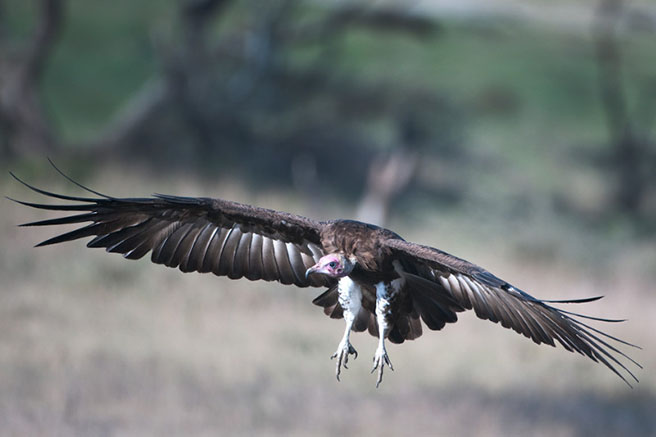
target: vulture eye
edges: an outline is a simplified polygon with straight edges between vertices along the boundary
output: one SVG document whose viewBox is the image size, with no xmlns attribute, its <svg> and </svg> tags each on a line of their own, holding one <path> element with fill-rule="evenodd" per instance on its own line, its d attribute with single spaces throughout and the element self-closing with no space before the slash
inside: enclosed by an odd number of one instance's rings
<svg viewBox="0 0 656 437">
<path fill-rule="evenodd" d="M 338 264 L 334 261 L 333 261 L 329 263 L 329 267 L 331 268 L 335 268 L 337 265 Z"/>
</svg>

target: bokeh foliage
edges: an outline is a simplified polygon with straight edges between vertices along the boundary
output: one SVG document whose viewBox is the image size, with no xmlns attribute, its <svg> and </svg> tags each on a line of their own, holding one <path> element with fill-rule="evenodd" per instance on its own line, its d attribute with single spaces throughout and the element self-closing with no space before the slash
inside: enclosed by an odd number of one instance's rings
<svg viewBox="0 0 656 437">
<path fill-rule="evenodd" d="M 545 197 L 550 206 L 594 224 L 632 223 L 640 235 L 651 228 L 656 208 L 654 180 L 649 170 L 654 162 L 652 134 L 656 65 L 652 61 L 656 41 L 649 8 L 627 8 L 619 12 L 614 37 L 621 50 L 622 91 L 642 153 L 639 203 L 628 211 L 616 197 L 623 181 L 616 171 L 623 154 L 614 150 L 603 101 L 595 26 L 597 4 L 590 3 L 572 9 L 581 19 L 566 23 L 477 14 L 456 17 L 424 14 L 417 8 L 327 6 L 320 3 L 286 0 L 263 4 L 253 1 L 120 1 L 109 3 L 66 1 L 64 24 L 41 84 L 44 106 L 64 152 L 84 151 L 105 157 L 142 161 L 147 165 L 202 169 L 209 174 L 227 172 L 255 187 L 264 182 L 285 186 L 318 185 L 324 194 L 357 200 L 364 189 L 367 167 L 372 158 L 398 149 L 416 151 L 422 156 L 417 176 L 404 195 L 411 203 L 433 198 L 437 204 L 484 202 L 486 208 L 526 201 L 521 185 Z M 36 20 L 38 2 L 7 1 L 4 6 L 7 39 L 17 48 L 26 40 Z M 119 119 L 151 85 L 169 90 L 153 112 L 125 135 L 111 136 Z"/>
</svg>

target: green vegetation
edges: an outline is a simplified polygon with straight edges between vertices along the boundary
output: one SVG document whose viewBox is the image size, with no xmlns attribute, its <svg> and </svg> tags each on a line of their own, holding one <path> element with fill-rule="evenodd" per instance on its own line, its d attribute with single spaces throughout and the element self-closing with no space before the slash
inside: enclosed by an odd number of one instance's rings
<svg viewBox="0 0 656 437">
<path fill-rule="evenodd" d="M 590 30 L 583 28 L 557 28 L 541 23 L 479 18 L 473 19 L 439 20 L 438 31 L 423 38 L 391 32 L 376 32 L 361 28 L 347 31 L 335 45 L 334 73 L 364 83 L 386 83 L 401 90 L 423 89 L 438 93 L 460 114 L 465 123 L 457 128 L 465 138 L 459 146 L 471 159 L 471 168 L 463 169 L 471 183 L 473 199 L 492 197 L 488 190 L 499 190 L 495 195 L 510 196 L 518 180 L 527 183 L 537 192 L 565 198 L 571 194 L 570 185 L 581 184 L 572 191 L 585 197 L 591 191 L 608 197 L 610 176 L 602 173 L 589 163 L 575 161 L 585 154 L 600 155 L 609 146 L 609 137 L 601 102 L 594 42 Z M 181 35 L 176 26 L 176 2 L 152 1 L 120 1 L 107 3 L 72 1 L 67 6 L 63 34 L 50 62 L 42 86 L 48 111 L 66 143 L 83 144 L 94 138 L 148 78 L 158 74 L 165 62 L 157 46 L 174 47 Z M 643 107 L 648 115 L 656 73 L 652 54 L 656 52 L 656 40 L 647 33 L 627 32 L 622 35 L 621 47 L 628 105 L 646 130 L 650 121 L 639 118 Z M 33 3 L 14 0 L 9 8 L 10 34 L 21 37 L 29 30 L 34 12 Z M 213 26 L 215 31 L 247 25 L 248 1 L 235 6 Z M 322 55 L 319 44 L 293 46 L 288 61 L 304 65 Z M 396 134 L 389 122 L 384 120 L 369 125 L 367 133 L 377 143 L 394 143 Z M 311 22 L 324 12 L 315 5 L 297 18 L 301 22 Z M 587 200 L 575 197 L 569 201 L 581 203 Z M 579 171 L 590 176 L 581 181 Z M 485 193 L 475 191 L 481 186 L 487 187 Z M 321 100 L 313 105 L 321 109 Z"/>
<path fill-rule="evenodd" d="M 381 34 L 361 30 L 346 35 L 344 56 L 340 61 L 344 68 L 370 80 L 391 79 L 400 86 L 419 85 L 445 90 L 457 102 L 481 117 L 471 123 L 473 148 L 481 139 L 515 153 L 527 149 L 531 152 L 555 145 L 566 146 L 605 142 L 606 133 L 599 100 L 593 41 L 585 30 L 575 29 L 565 32 L 518 22 L 493 23 L 465 22 L 445 23 L 442 32 L 423 41 L 391 33 Z M 156 37 L 171 38 L 173 3 L 152 0 L 140 2 L 121 1 L 108 3 L 74 1 L 67 7 L 65 30 L 47 73 L 44 88 L 50 107 L 66 137 L 75 142 L 93 134 L 106 123 L 116 109 L 155 71 L 158 60 L 154 44 Z M 652 83 L 656 74 L 656 64 L 650 62 L 656 49 L 656 39 L 638 36 L 630 38 L 624 45 L 629 88 L 634 101 Z M 483 101 L 496 91 L 506 94 L 515 106 L 499 113 Z M 14 25 L 24 33 L 30 15 L 30 2 L 16 2 Z M 543 134 L 555 131 L 557 135 L 550 139 Z"/>
<path fill-rule="evenodd" d="M 68 6 L 64 31 L 45 78 L 43 88 L 49 108 L 65 138 L 74 142 L 91 137 L 103 127 L 111 116 L 142 83 L 156 71 L 156 56 L 151 37 L 167 18 L 168 9 L 163 1 L 135 1 L 94 2 L 80 1 L 73 2 Z"/>
</svg>

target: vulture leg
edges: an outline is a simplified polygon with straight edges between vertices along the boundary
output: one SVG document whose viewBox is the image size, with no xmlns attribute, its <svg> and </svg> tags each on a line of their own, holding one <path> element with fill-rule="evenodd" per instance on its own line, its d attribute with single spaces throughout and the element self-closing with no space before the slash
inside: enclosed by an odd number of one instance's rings
<svg viewBox="0 0 656 437">
<path fill-rule="evenodd" d="M 338 301 L 343 310 L 343 316 L 346 322 L 345 331 L 336 351 L 330 358 L 337 358 L 336 369 L 336 377 L 339 382 L 340 379 L 341 367 L 347 368 L 349 354 L 354 354 L 354 359 L 357 358 L 357 352 L 351 344 L 349 339 L 351 330 L 355 320 L 362 306 L 362 292 L 360 286 L 353 281 L 348 276 L 339 279 L 338 290 L 339 294 Z"/>
<path fill-rule="evenodd" d="M 381 383 L 385 364 L 389 366 L 391 370 L 394 370 L 385 347 L 385 339 L 392 327 L 392 305 L 394 298 L 398 295 L 403 279 L 398 279 L 388 283 L 381 282 L 376 285 L 376 317 L 378 328 L 379 340 L 377 349 L 373 359 L 374 364 L 371 373 L 378 369 L 378 375 L 376 383 L 376 388 Z"/>
</svg>

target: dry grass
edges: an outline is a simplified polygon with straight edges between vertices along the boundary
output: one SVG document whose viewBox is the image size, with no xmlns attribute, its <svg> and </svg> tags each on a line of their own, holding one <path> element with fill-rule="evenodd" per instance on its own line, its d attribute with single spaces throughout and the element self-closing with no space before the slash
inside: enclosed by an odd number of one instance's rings
<svg viewBox="0 0 656 437">
<path fill-rule="evenodd" d="M 617 269 L 592 278 L 564 265 L 524 265 L 521 271 L 501 271 L 503 276 L 541 296 L 577 296 L 605 294 L 607 298 L 586 308 L 590 314 L 630 317 L 630 323 L 606 327 L 611 333 L 643 345 L 644 351 L 630 351 L 646 368 L 638 373 L 641 383 L 632 391 L 603 367 L 557 348 L 539 347 L 516 334 L 466 313 L 456 325 L 389 350 L 397 372 L 387 372 L 382 387 L 376 391 L 369 369 L 376 341 L 366 334 L 355 335 L 353 341 L 361 355 L 343 375 L 342 383 L 334 381 L 334 363 L 328 359 L 340 338 L 343 324 L 326 318 L 310 301 L 319 290 L 299 290 L 274 284 L 233 281 L 208 275 L 187 275 L 142 261 L 133 263 L 77 243 L 36 250 L 30 246 L 53 233 L 51 229 L 16 229 L 15 224 L 45 216 L 2 200 L 0 223 L 0 276 L 0 433 L 8 435 L 253 435 L 362 434 L 393 435 L 656 435 L 656 382 L 653 376 L 656 354 L 653 286 L 625 249 L 626 257 Z M 481 252 L 478 262 L 510 267 L 493 252 Z M 5 193 L 23 198 L 32 196 L 13 184 L 3 186 Z M 110 192 L 131 194 L 129 179 Z M 200 193 L 203 189 L 191 183 L 174 191 Z"/>
</svg>

